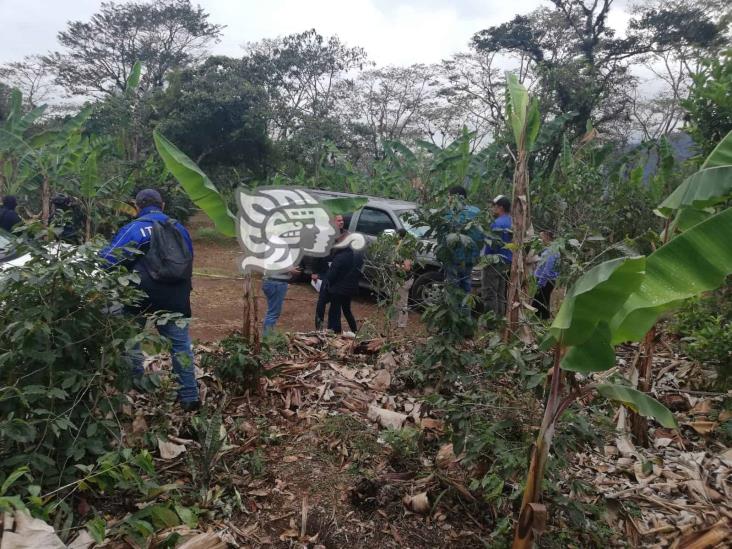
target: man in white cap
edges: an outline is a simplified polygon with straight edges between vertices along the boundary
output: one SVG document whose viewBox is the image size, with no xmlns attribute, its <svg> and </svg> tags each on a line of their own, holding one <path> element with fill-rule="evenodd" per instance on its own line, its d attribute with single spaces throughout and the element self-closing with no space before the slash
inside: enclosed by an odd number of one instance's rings
<svg viewBox="0 0 732 549">
<path fill-rule="evenodd" d="M 495 218 L 490 227 L 491 231 L 496 237 L 484 248 L 484 255 L 494 258 L 484 268 L 482 272 L 482 298 L 485 308 L 494 312 L 497 317 L 503 317 L 506 312 L 506 294 L 508 277 L 512 260 L 512 251 L 504 246 L 512 241 L 512 232 L 511 203 L 509 199 L 502 195 L 497 195 L 492 202 L 492 210 Z"/>
</svg>

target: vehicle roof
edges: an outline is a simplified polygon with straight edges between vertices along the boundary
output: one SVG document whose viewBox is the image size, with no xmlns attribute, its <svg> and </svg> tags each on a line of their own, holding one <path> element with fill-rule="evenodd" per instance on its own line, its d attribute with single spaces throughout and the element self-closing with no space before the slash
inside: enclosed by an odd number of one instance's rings
<svg viewBox="0 0 732 549">
<path fill-rule="evenodd" d="M 317 196 L 340 197 L 366 198 L 368 199 L 367 206 L 373 206 L 390 209 L 401 210 L 406 210 L 415 209 L 419 206 L 416 203 L 408 201 L 393 199 L 350 193 L 318 189 L 308 189 L 308 191 Z"/>
</svg>

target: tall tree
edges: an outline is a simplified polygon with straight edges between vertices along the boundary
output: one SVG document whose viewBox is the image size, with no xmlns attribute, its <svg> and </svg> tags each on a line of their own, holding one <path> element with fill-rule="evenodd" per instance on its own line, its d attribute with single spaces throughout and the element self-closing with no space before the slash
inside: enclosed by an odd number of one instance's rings
<svg viewBox="0 0 732 549">
<path fill-rule="evenodd" d="M 584 134 L 590 120 L 598 127 L 608 126 L 627 118 L 627 94 L 623 92 L 632 85 L 633 78 L 629 72 L 629 59 L 648 50 L 636 37 L 616 38 L 615 32 L 608 24 L 607 18 L 613 0 L 550 0 L 555 8 L 538 10 L 527 16 L 517 16 L 510 22 L 481 31 L 473 37 L 473 45 L 479 51 L 490 53 L 506 53 L 518 56 L 521 61 L 521 70 L 532 80 L 538 82 L 543 114 L 553 115 L 574 112 L 570 125 L 576 135 Z"/>
<path fill-rule="evenodd" d="M 27 56 L 21 61 L 10 62 L 0 66 L 0 79 L 22 92 L 27 109 L 32 109 L 46 102 L 54 91 L 53 76 L 43 62 L 41 56 Z"/>
<path fill-rule="evenodd" d="M 340 84 L 350 72 L 363 69 L 366 62 L 366 53 L 361 47 L 347 47 L 336 35 L 326 39 L 313 30 L 248 45 L 245 60 L 253 76 L 266 87 L 269 102 L 268 130 L 271 137 L 282 148 L 284 155 L 317 176 L 319 167 L 326 152 L 326 142 L 337 141 L 342 137 L 343 128 L 340 120 L 334 116 L 336 106 L 342 99 L 346 89 Z"/>
<path fill-rule="evenodd" d="M 162 87 L 166 75 L 171 69 L 184 67 L 199 59 L 205 52 L 208 45 L 217 40 L 221 33 L 222 26 L 210 23 L 206 12 L 200 7 L 194 7 L 189 0 L 156 0 L 152 3 L 140 2 L 119 3 L 103 2 L 99 11 L 88 21 L 70 21 L 57 38 L 65 50 L 54 52 L 43 58 L 45 62 L 55 72 L 57 83 L 73 94 L 105 96 L 124 91 L 135 63 L 140 60 L 146 69 L 141 85 L 145 89 Z"/>
<path fill-rule="evenodd" d="M 177 144 L 199 164 L 205 167 L 220 166 L 242 166 L 257 177 L 264 177 L 269 149 L 269 142 L 266 132 L 266 95 L 264 89 L 251 81 L 245 64 L 239 59 L 223 57 L 209 57 L 201 66 L 180 71 L 169 77 L 170 85 L 156 102 L 156 110 L 161 119 L 160 131 Z"/>
</svg>

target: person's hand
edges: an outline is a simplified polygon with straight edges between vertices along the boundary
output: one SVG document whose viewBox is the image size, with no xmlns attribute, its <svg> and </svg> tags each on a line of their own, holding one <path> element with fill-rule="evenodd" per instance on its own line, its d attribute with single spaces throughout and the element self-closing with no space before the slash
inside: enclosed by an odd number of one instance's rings
<svg viewBox="0 0 732 549">
<path fill-rule="evenodd" d="M 412 260 L 410 259 L 405 259 L 403 263 L 403 269 L 406 271 L 411 271 L 412 267 Z"/>
<path fill-rule="evenodd" d="M 302 272 L 302 268 L 300 267 L 295 267 L 289 271 L 291 276 L 297 276 L 301 274 Z"/>
</svg>

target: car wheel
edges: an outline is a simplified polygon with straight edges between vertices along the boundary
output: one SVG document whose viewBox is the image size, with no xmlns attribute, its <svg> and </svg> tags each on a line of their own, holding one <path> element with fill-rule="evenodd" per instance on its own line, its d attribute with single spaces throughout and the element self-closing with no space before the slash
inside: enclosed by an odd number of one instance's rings
<svg viewBox="0 0 732 549">
<path fill-rule="evenodd" d="M 410 292 L 410 305 L 415 308 L 420 309 L 424 308 L 431 288 L 433 288 L 444 281 L 444 273 L 437 271 L 428 271 L 418 276 L 415 280 Z"/>
</svg>

